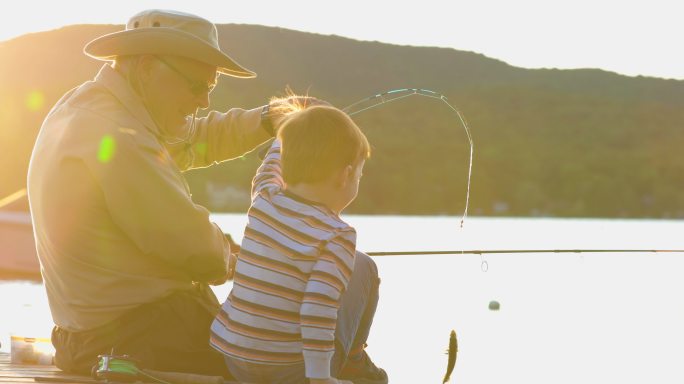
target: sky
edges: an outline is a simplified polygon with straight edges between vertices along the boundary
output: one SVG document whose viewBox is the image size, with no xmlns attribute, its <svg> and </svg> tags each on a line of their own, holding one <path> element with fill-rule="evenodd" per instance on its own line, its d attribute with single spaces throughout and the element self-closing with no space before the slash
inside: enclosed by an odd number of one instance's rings
<svg viewBox="0 0 684 384">
<path fill-rule="evenodd" d="M 189 1 L 161 1 L 143 0 L 116 2 L 61 0 L 40 1 L 24 0 L 6 4 L 0 16 L 0 42 L 27 33 L 49 30 L 72 24 L 124 24 L 129 17 L 143 9 L 154 8 L 173 9 L 196 14 L 217 23 L 260 24 L 328 35 L 332 34 L 356 39 L 407 45 L 444 47 L 480 53 L 518 67 L 533 68 L 598 68 L 630 76 L 640 75 L 684 80 L 684 52 L 682 48 L 684 3 L 680 0 L 423 0 L 416 1 L 364 0 L 347 0 L 343 2 L 302 0 L 296 1 L 255 0 L 250 2 L 193 0 Z"/>
</svg>

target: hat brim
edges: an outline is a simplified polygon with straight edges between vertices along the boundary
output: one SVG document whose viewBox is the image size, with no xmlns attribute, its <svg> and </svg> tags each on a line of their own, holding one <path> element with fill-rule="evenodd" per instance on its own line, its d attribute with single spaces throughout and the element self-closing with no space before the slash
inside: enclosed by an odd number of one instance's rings
<svg viewBox="0 0 684 384">
<path fill-rule="evenodd" d="M 227 55 L 210 44 L 190 34 L 170 28 L 155 27 L 153 28 L 141 28 L 116 32 L 104 35 L 89 42 L 84 48 L 84 53 L 98 60 L 114 60 L 116 56 L 149 54 L 156 55 L 173 55 L 185 57 L 216 66 L 219 73 L 240 78 L 256 78 L 256 73 L 243 67 Z"/>
</svg>

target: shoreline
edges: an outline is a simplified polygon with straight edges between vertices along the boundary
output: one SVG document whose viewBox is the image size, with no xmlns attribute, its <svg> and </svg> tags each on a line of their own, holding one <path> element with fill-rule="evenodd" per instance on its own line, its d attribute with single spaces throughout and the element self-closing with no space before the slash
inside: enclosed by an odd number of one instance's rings
<svg viewBox="0 0 684 384">
<path fill-rule="evenodd" d="M 27 282 L 41 284 L 43 283 L 42 277 L 40 273 L 37 273 L 25 271 L 21 271 L 4 269 L 0 269 L 0 283 L 15 282 Z"/>
</svg>

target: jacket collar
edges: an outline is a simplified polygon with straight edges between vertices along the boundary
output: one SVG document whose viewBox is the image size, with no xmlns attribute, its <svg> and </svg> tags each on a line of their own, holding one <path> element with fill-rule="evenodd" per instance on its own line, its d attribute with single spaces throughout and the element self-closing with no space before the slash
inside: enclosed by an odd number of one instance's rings
<svg viewBox="0 0 684 384">
<path fill-rule="evenodd" d="M 152 118 L 147 109 L 140 98 L 131 87 L 125 77 L 123 76 L 109 64 L 105 64 L 100 70 L 94 80 L 109 90 L 122 104 L 129 113 L 152 133 L 157 137 L 161 137 L 161 132 L 159 128 Z"/>
</svg>

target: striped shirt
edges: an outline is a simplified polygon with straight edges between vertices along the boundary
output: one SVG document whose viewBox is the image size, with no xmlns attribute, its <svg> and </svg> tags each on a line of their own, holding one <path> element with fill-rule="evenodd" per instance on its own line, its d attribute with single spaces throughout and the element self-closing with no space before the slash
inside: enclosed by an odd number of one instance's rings
<svg viewBox="0 0 684 384">
<path fill-rule="evenodd" d="M 327 207 L 304 199 L 285 190 L 280 167 L 280 142 L 275 140 L 253 180 L 251 205 L 231 292 L 211 326 L 211 345 L 225 355 L 248 362 L 274 365 L 297 364 L 303 361 L 307 378 L 330 378 L 330 363 L 335 349 L 334 344 L 337 315 L 341 296 L 348 284 L 353 268 L 355 252 L 356 232 Z"/>
</svg>

